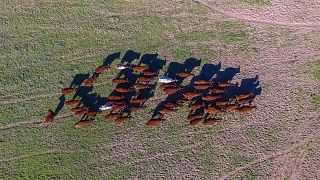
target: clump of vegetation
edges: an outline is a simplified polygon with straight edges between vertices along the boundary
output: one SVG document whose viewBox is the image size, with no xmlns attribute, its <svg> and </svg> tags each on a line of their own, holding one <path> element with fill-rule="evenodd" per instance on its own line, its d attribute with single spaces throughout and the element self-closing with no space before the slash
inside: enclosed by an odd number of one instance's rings
<svg viewBox="0 0 320 180">
<path fill-rule="evenodd" d="M 313 72 L 313 76 L 318 80 L 320 80 L 320 59 L 314 63 L 313 67 L 315 70 Z"/>
<path fill-rule="evenodd" d="M 314 107 L 319 108 L 320 106 L 320 95 L 314 95 L 312 96 L 311 97 L 311 102 Z"/>
<path fill-rule="evenodd" d="M 218 35 L 226 45 L 227 44 L 228 44 L 236 42 L 243 42 L 248 39 L 248 34 L 246 31 L 248 30 L 243 24 L 230 21 L 224 21 L 217 23 L 217 25 Z"/>
<path fill-rule="evenodd" d="M 312 144 L 310 143 L 309 142 L 305 148 L 305 150 L 308 156 L 310 156 L 314 154 L 314 150 Z"/>
<path fill-rule="evenodd" d="M 238 154 L 233 154 L 235 155 L 230 156 L 231 161 L 234 166 L 239 166 L 245 164 L 246 164 L 252 161 L 252 159 L 244 156 L 242 156 Z"/>
<path fill-rule="evenodd" d="M 270 1 L 268 0 L 244 0 L 246 3 L 251 5 L 258 6 L 264 6 L 270 4 Z"/>
<path fill-rule="evenodd" d="M 258 179 L 258 177 L 260 174 L 260 172 L 258 170 L 254 169 L 248 169 L 244 171 L 244 176 L 242 178 L 246 180 L 251 180 Z"/>
</svg>

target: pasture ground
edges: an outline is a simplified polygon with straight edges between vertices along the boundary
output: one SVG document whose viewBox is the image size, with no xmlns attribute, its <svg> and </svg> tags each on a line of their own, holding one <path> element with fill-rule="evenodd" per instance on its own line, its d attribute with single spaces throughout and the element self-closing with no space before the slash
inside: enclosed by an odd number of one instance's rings
<svg viewBox="0 0 320 180">
<path fill-rule="evenodd" d="M 269 0 L 241 0 L 213 1 L 205 0 L 167 1 L 140 0 L 112 1 L 93 1 L 12 0 L 0 3 L 0 179 L 34 179 L 38 178 L 83 179 L 167 179 L 171 178 L 182 179 L 240 179 L 320 179 L 319 101 L 320 17 L 319 13 L 320 3 L 316 0 L 309 1 Z M 48 109 L 56 106 L 59 96 L 59 88 L 67 86 L 75 74 L 92 72 L 109 54 L 120 51 L 122 56 L 129 49 L 144 53 L 159 52 L 159 56 L 168 60 L 182 62 L 189 57 L 201 58 L 203 63 L 222 63 L 223 67 L 240 67 L 240 73 L 236 76 L 234 81 L 259 75 L 262 92 L 253 102 L 259 108 L 247 116 L 231 115 L 223 118 L 222 124 L 212 127 L 189 127 L 186 118 L 187 108 L 182 108 L 159 127 L 147 128 L 144 124 L 151 116 L 150 112 L 163 97 L 158 88 L 155 97 L 149 100 L 147 110 L 135 114 L 131 121 L 122 126 L 117 126 L 112 122 L 106 122 L 101 114 L 91 127 L 80 129 L 74 129 L 74 124 L 80 119 L 70 115 L 69 109 L 65 107 L 59 114 L 55 122 L 47 126 L 40 124 Z M 102 95 L 107 96 L 113 88 L 110 84 L 111 80 L 118 72 L 112 69 L 101 76 L 94 90 Z"/>
</svg>

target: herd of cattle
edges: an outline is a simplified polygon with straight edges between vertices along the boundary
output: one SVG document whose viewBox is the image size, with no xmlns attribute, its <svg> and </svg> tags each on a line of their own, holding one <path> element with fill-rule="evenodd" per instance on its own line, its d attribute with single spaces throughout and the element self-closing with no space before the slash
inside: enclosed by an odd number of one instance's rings
<svg viewBox="0 0 320 180">
<path fill-rule="evenodd" d="M 207 125 L 216 125 L 220 120 L 219 116 L 232 111 L 236 111 L 241 114 L 246 114 L 257 107 L 250 105 L 255 97 L 254 93 L 249 91 L 236 94 L 229 93 L 233 88 L 238 88 L 238 84 L 227 82 L 219 82 L 215 77 L 208 80 L 203 79 L 199 76 L 192 81 L 186 86 L 180 85 L 184 79 L 194 77 L 191 71 L 183 70 L 170 76 L 164 76 L 158 79 L 160 68 L 152 67 L 152 64 L 142 64 L 120 63 L 115 67 L 121 71 L 116 78 L 112 79 L 112 83 L 116 86 L 114 90 L 108 97 L 104 97 L 93 105 L 85 102 L 82 98 L 75 95 L 84 87 L 92 87 L 99 77 L 99 75 L 106 72 L 111 68 L 110 64 L 102 65 L 96 68 L 94 73 L 79 85 L 61 89 L 61 94 L 72 94 L 75 96 L 70 100 L 63 103 L 72 107 L 71 111 L 77 116 L 81 116 L 82 120 L 75 124 L 75 128 L 80 128 L 91 124 L 97 115 L 109 110 L 109 113 L 104 116 L 106 120 L 110 121 L 114 120 L 116 124 L 120 125 L 132 118 L 131 112 L 141 110 L 146 107 L 145 103 L 149 98 L 153 96 L 156 85 L 159 83 L 163 93 L 167 95 L 166 99 L 158 104 L 150 120 L 145 124 L 148 126 L 156 126 L 165 120 L 164 115 L 171 114 L 177 111 L 178 109 L 186 104 L 190 111 L 187 118 L 190 125 L 193 126 L 200 124 Z M 56 113 L 50 109 L 43 123 L 49 123 L 53 121 Z"/>
</svg>

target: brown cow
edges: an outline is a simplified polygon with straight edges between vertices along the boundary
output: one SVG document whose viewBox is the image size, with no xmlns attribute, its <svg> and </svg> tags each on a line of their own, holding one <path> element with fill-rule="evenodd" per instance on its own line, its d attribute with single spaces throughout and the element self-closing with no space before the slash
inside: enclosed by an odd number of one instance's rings
<svg viewBox="0 0 320 180">
<path fill-rule="evenodd" d="M 133 71 L 140 72 L 141 72 L 149 68 L 150 67 L 146 65 L 144 66 L 137 66 L 133 67 Z"/>
<path fill-rule="evenodd" d="M 112 101 L 117 100 L 121 100 L 126 98 L 123 96 L 117 96 L 111 95 L 108 97 L 106 98 Z"/>
<path fill-rule="evenodd" d="M 148 76 L 155 76 L 159 74 L 157 72 L 149 71 L 143 71 L 143 75 Z"/>
<path fill-rule="evenodd" d="M 199 124 L 202 120 L 202 118 L 198 118 L 191 120 L 190 123 L 191 126 L 195 126 Z"/>
<path fill-rule="evenodd" d="M 55 115 L 54 112 L 50 109 L 49 108 L 47 116 L 45 117 L 43 123 L 47 124 L 52 122 L 54 118 Z"/>
<path fill-rule="evenodd" d="M 134 103 L 133 106 L 128 109 L 131 111 L 138 111 L 143 109 L 147 106 L 136 106 Z"/>
<path fill-rule="evenodd" d="M 229 104 L 231 102 L 227 101 L 219 101 L 215 103 L 217 106 L 225 106 Z"/>
<path fill-rule="evenodd" d="M 207 126 L 214 125 L 218 124 L 219 122 L 219 120 L 215 118 L 210 118 L 206 119 L 206 120 L 202 122 L 202 124 Z"/>
<path fill-rule="evenodd" d="M 192 120 L 200 118 L 202 118 L 203 115 L 202 114 L 199 114 L 195 115 L 190 115 L 186 118 L 191 121 Z"/>
<path fill-rule="evenodd" d="M 246 99 L 242 99 L 238 101 L 238 104 L 241 105 L 250 105 L 251 103 L 255 98 L 250 98 Z"/>
<path fill-rule="evenodd" d="M 182 104 L 190 101 L 187 99 L 180 99 L 176 101 L 178 104 Z"/>
<path fill-rule="evenodd" d="M 176 103 L 172 103 L 168 102 L 169 103 L 165 103 L 164 106 L 167 108 L 175 108 L 180 107 L 180 105 Z"/>
<path fill-rule="evenodd" d="M 249 92 L 251 93 L 245 93 L 237 95 L 234 97 L 238 100 L 245 99 L 253 95 L 253 92 Z"/>
<path fill-rule="evenodd" d="M 116 124 L 119 125 L 123 124 L 124 122 L 129 120 L 131 117 L 132 116 L 121 116 L 123 117 L 118 117 L 115 121 Z"/>
<path fill-rule="evenodd" d="M 198 80 L 194 81 L 194 84 L 197 85 L 203 85 L 212 84 L 212 82 L 207 80 Z"/>
<path fill-rule="evenodd" d="M 77 128 L 83 128 L 81 127 L 87 126 L 93 122 L 93 119 L 90 119 L 86 120 L 82 120 L 75 124 L 75 128 L 79 129 Z"/>
<path fill-rule="evenodd" d="M 234 110 L 238 108 L 238 105 L 228 105 L 226 106 L 225 107 L 226 111 L 230 111 Z"/>
<path fill-rule="evenodd" d="M 67 105 L 72 106 L 76 105 L 80 103 L 80 100 L 69 100 L 71 101 L 66 101 L 65 104 Z"/>
<path fill-rule="evenodd" d="M 135 99 L 137 98 L 133 99 L 132 98 L 131 103 L 137 104 L 141 104 L 143 103 L 148 99 Z"/>
<path fill-rule="evenodd" d="M 219 83 L 218 86 L 223 88 L 227 87 L 236 86 L 236 84 L 231 83 L 227 82 L 225 83 Z"/>
<path fill-rule="evenodd" d="M 110 66 L 108 65 L 102 65 L 100 66 L 95 69 L 95 73 L 99 74 L 102 73 L 107 70 Z"/>
<path fill-rule="evenodd" d="M 119 114 L 115 113 L 110 113 L 106 115 L 105 118 L 106 120 L 110 120 L 110 121 L 115 119 L 118 118 Z"/>
<path fill-rule="evenodd" d="M 119 111 L 125 108 L 126 107 L 123 103 L 122 105 L 116 105 L 112 106 L 112 110 L 115 111 Z"/>
<path fill-rule="evenodd" d="M 81 107 L 76 107 L 71 109 L 71 111 L 75 113 L 79 111 L 86 110 L 87 110 L 87 107 L 83 106 Z"/>
<path fill-rule="evenodd" d="M 177 86 L 173 87 L 168 87 L 163 90 L 165 94 L 170 95 L 175 93 L 181 89 L 181 87 Z"/>
<path fill-rule="evenodd" d="M 224 93 L 227 91 L 224 89 L 216 89 L 215 88 L 208 90 L 211 92 L 209 93 L 217 94 Z"/>
<path fill-rule="evenodd" d="M 76 112 L 75 111 L 75 115 L 82 116 L 87 114 L 89 110 L 87 109 L 82 109 L 80 110 Z"/>
<path fill-rule="evenodd" d="M 201 96 L 202 100 L 207 101 L 212 101 L 216 100 L 220 98 L 222 98 L 222 96 L 221 95 L 215 96 L 209 95 L 207 95 L 202 97 Z"/>
<path fill-rule="evenodd" d="M 146 124 L 147 126 L 151 126 L 150 127 L 159 125 L 162 121 L 165 121 L 165 119 L 161 118 L 153 118 L 155 119 L 150 119 Z"/>
<path fill-rule="evenodd" d="M 203 102 L 202 104 L 189 104 L 188 107 L 193 110 L 195 111 L 196 110 L 204 106 Z"/>
<path fill-rule="evenodd" d="M 135 86 L 133 87 L 139 90 L 141 89 L 145 89 L 149 88 L 149 85 L 147 84 L 138 83 L 133 85 L 133 86 Z"/>
<path fill-rule="evenodd" d="M 82 107 L 75 107 L 70 110 L 75 113 L 78 111 L 82 110 Z"/>
<path fill-rule="evenodd" d="M 127 88 L 115 88 L 115 91 L 121 93 L 126 93 L 131 92 L 134 90 Z"/>
<path fill-rule="evenodd" d="M 112 106 L 117 105 L 121 105 L 125 104 L 125 101 L 109 101 L 110 104 L 112 104 Z"/>
<path fill-rule="evenodd" d="M 206 112 L 206 113 L 215 115 L 221 112 L 220 110 L 214 107 L 209 107 L 205 109 L 204 108 L 204 112 Z"/>
<path fill-rule="evenodd" d="M 86 115 L 90 116 L 94 116 L 102 112 L 100 111 L 88 111 Z"/>
<path fill-rule="evenodd" d="M 173 87 L 175 87 L 179 85 L 175 82 L 170 82 L 172 83 L 164 83 L 160 84 L 160 87 L 164 88 Z"/>
<path fill-rule="evenodd" d="M 205 90 L 209 88 L 210 87 L 212 86 L 210 85 L 205 85 L 207 84 L 203 85 L 195 85 L 194 88 L 198 90 Z"/>
<path fill-rule="evenodd" d="M 75 88 L 63 88 L 65 89 L 61 89 L 61 93 L 64 94 L 70 94 L 74 93 L 77 89 Z"/>
<path fill-rule="evenodd" d="M 113 80 L 112 78 L 112 83 L 117 84 L 129 82 L 130 81 L 126 78 L 114 78 Z"/>
<path fill-rule="evenodd" d="M 174 109 L 164 108 L 158 111 L 162 114 L 169 114 L 175 112 L 175 110 Z"/>
<path fill-rule="evenodd" d="M 141 76 L 137 78 L 139 82 L 149 82 L 153 80 L 155 78 L 153 77 L 149 77 Z"/>
<path fill-rule="evenodd" d="M 89 86 L 93 85 L 94 81 L 97 79 L 97 75 L 93 75 L 93 76 L 87 79 L 83 82 L 83 86 Z"/>
<path fill-rule="evenodd" d="M 201 93 L 191 92 L 187 93 L 184 93 L 183 96 L 188 99 L 192 99 L 201 95 Z"/>
<path fill-rule="evenodd" d="M 243 107 L 237 109 L 237 110 L 240 114 L 244 114 L 248 113 L 254 109 L 258 108 L 255 106 L 245 106 Z"/>
<path fill-rule="evenodd" d="M 192 73 L 186 72 L 182 72 L 178 73 L 175 75 L 181 78 L 186 78 L 192 75 L 190 74 Z"/>
</svg>

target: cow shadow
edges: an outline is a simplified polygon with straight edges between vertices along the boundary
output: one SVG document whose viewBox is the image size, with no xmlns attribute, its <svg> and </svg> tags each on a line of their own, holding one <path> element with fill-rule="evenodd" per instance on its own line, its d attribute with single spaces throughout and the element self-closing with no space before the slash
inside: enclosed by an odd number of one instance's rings
<svg viewBox="0 0 320 180">
<path fill-rule="evenodd" d="M 229 67 L 223 70 L 224 71 L 219 71 L 217 74 L 216 78 L 214 80 L 214 84 L 213 88 L 219 88 L 218 85 L 220 83 L 225 83 L 230 81 L 234 78 L 236 74 L 240 73 L 240 67 Z M 219 100 L 227 100 L 231 98 L 235 95 L 239 93 L 238 90 L 238 84 L 237 82 L 236 86 L 226 87 L 226 92 L 222 94 L 222 98 Z"/>
<path fill-rule="evenodd" d="M 184 72 L 191 73 L 195 67 L 200 66 L 201 62 L 201 60 L 200 59 L 192 58 L 187 58 L 183 63 L 177 62 L 171 62 L 168 67 L 167 71 L 165 72 L 164 76 L 167 76 L 173 79 L 175 79 L 177 80 L 176 84 L 180 85 L 184 80 L 185 78 L 177 76 L 178 73 Z"/>
<path fill-rule="evenodd" d="M 54 111 L 55 116 L 56 115 L 61 111 L 64 106 L 66 99 L 64 94 L 59 97 L 59 102 L 57 106 Z"/>
<path fill-rule="evenodd" d="M 198 80 L 208 80 L 208 81 L 212 79 L 212 77 L 220 72 L 221 66 L 221 62 L 218 64 L 204 64 L 201 70 L 199 75 L 192 78 L 189 85 L 193 85 L 194 82 Z"/>
<path fill-rule="evenodd" d="M 128 50 L 125 54 L 121 61 L 121 63 L 124 63 L 131 64 L 133 60 L 134 61 L 135 59 L 139 59 L 141 54 L 141 53 L 133 51 L 134 50 Z"/>
<path fill-rule="evenodd" d="M 131 86 L 136 83 L 138 76 L 137 74 L 134 74 L 132 69 L 124 69 L 120 71 L 116 77 L 117 78 L 127 78 L 129 82 L 127 83 L 120 84 L 120 85 Z"/>
<path fill-rule="evenodd" d="M 115 53 L 108 55 L 104 60 L 103 65 L 111 65 L 114 61 L 120 57 L 120 52 L 115 52 Z"/>
<path fill-rule="evenodd" d="M 176 77 L 176 74 L 180 72 L 184 71 L 184 65 L 182 63 L 178 62 L 171 62 L 168 67 L 167 71 L 165 72 L 164 76 L 167 76 L 173 79 L 177 78 Z"/>
<path fill-rule="evenodd" d="M 188 72 L 192 72 L 192 71 L 195 67 L 200 66 L 201 62 L 201 59 L 192 58 L 188 58 L 188 60 L 187 58 L 183 64 L 185 68 L 185 71 Z"/>
<path fill-rule="evenodd" d="M 165 67 L 166 61 L 167 60 L 160 59 L 159 60 L 158 55 L 157 53 L 155 54 L 144 54 L 141 58 L 138 65 L 145 64 L 149 66 L 149 70 L 154 72 L 158 72 L 159 70 L 163 69 L 164 65 Z"/>
<path fill-rule="evenodd" d="M 252 92 L 254 97 L 258 96 L 260 95 L 262 91 L 262 87 L 260 85 L 259 76 L 257 75 L 253 78 L 242 79 L 242 81 L 241 81 L 238 93 L 240 94 L 241 93 L 245 93 Z"/>
<path fill-rule="evenodd" d="M 80 100 L 84 97 L 91 92 L 92 92 L 93 88 L 93 86 L 80 86 L 75 93 L 72 99 L 73 100 L 80 98 Z"/>
<path fill-rule="evenodd" d="M 137 97 L 139 99 L 145 99 L 147 100 L 154 96 L 155 92 L 154 92 L 157 85 L 157 83 L 152 83 L 154 84 L 149 84 L 149 88 L 143 89 L 138 92 Z"/>
<path fill-rule="evenodd" d="M 227 68 L 223 71 L 219 71 L 217 74 L 215 81 L 219 83 L 223 83 L 228 82 L 232 80 L 236 74 L 240 73 L 240 67 L 235 68 L 233 67 L 229 67 Z"/>
<path fill-rule="evenodd" d="M 89 94 L 85 94 L 87 95 L 83 96 L 81 100 L 84 106 L 88 107 L 90 111 L 97 112 L 99 111 L 100 106 L 105 104 L 107 103 L 107 99 L 106 98 L 101 96 L 96 93 L 91 93 Z"/>
<path fill-rule="evenodd" d="M 81 86 L 81 85 L 85 80 L 89 78 L 89 74 L 88 73 L 86 74 L 76 74 L 71 83 L 70 86 L 71 87 L 73 88 Z"/>
</svg>

